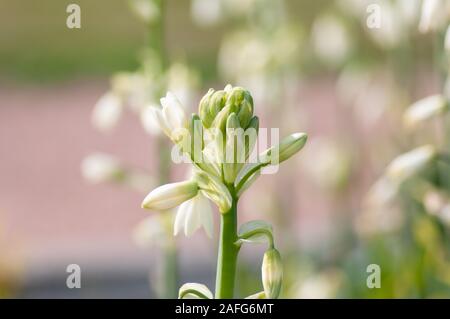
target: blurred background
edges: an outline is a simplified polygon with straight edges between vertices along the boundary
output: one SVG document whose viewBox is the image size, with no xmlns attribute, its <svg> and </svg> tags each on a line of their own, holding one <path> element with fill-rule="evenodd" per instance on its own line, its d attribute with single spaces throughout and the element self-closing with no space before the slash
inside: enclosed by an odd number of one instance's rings
<svg viewBox="0 0 450 319">
<path fill-rule="evenodd" d="M 448 101 L 450 86 L 447 82 L 450 37 L 447 33 L 450 8 L 448 0 L 338 0 L 334 1 L 208 0 L 121 0 L 33 1 L 1 1 L 0 7 L 0 297 L 56 298 L 176 297 L 178 287 L 185 282 L 203 282 L 212 289 L 214 285 L 217 235 L 210 241 L 200 232 L 189 238 L 172 236 L 172 215 L 163 216 L 140 209 L 141 200 L 154 187 L 188 174 L 186 168 L 166 160 L 172 144 L 154 128 L 145 109 L 170 90 L 180 99 L 189 114 L 209 88 L 221 89 L 227 84 L 246 87 L 252 92 L 262 128 L 280 127 L 280 137 L 300 130 L 309 134 L 306 148 L 275 175 L 262 176 L 242 199 L 239 220 L 263 219 L 272 223 L 285 266 L 284 298 L 395 298 L 450 297 L 450 171 Z M 242 248 L 239 266 L 238 295 L 243 297 L 260 290 L 260 268 L 263 248 Z M 81 268 L 81 289 L 67 289 L 67 265 L 78 264 Z M 381 288 L 370 289 L 367 285 L 367 265 L 378 264 L 381 270 Z M 69 28 L 67 6 L 75 2 L 80 8 L 81 28 Z"/>
</svg>

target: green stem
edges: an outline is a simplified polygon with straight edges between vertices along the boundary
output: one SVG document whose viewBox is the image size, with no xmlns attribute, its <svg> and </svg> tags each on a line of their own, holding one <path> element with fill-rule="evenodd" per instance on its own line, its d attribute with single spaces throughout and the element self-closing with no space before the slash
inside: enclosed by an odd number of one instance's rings
<svg viewBox="0 0 450 319">
<path fill-rule="evenodd" d="M 178 294 L 178 277 L 177 256 L 177 252 L 174 239 L 171 239 L 170 241 L 164 249 L 163 253 L 164 255 L 164 271 L 163 269 L 164 282 L 163 287 L 161 293 L 162 293 L 161 298 L 175 298 Z"/>
<path fill-rule="evenodd" d="M 155 4 L 159 7 L 159 17 L 153 21 L 149 25 L 149 30 L 148 45 L 150 49 L 154 50 L 157 55 L 159 56 L 161 64 L 163 71 L 167 66 L 167 59 L 166 54 L 167 54 L 165 46 L 165 28 L 164 19 L 165 7 L 164 0 L 155 0 Z"/>
<path fill-rule="evenodd" d="M 162 249 L 162 255 L 163 259 L 161 262 L 163 266 L 160 276 L 163 282 L 158 293 L 161 298 L 176 298 L 178 294 L 178 263 L 176 242 L 171 233 L 173 222 L 172 218 L 168 217 L 163 217 L 168 236 L 168 241 Z M 167 67 L 167 57 L 165 43 L 165 7 L 164 0 L 154 0 L 159 9 L 159 18 L 149 24 L 149 28 L 148 47 L 158 55 L 160 60 L 162 73 Z M 166 142 L 164 137 L 158 136 L 156 140 L 159 157 L 158 166 L 158 179 L 160 184 L 164 184 L 168 182 L 170 177 L 170 153 L 164 145 Z M 160 96 L 165 92 L 165 88 L 161 88 Z"/>
<path fill-rule="evenodd" d="M 216 280 L 216 290 L 215 295 L 216 299 L 231 299 L 234 295 L 234 290 L 236 269 L 237 259 L 239 248 L 235 243 L 237 239 L 237 198 L 233 196 L 232 206 L 229 211 L 221 215 L 220 239 L 219 243 L 217 267 Z"/>
</svg>

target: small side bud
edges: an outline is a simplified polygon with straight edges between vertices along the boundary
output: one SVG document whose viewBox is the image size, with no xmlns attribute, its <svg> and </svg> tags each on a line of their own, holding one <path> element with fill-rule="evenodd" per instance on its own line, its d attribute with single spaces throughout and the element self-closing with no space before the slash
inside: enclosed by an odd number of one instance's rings
<svg viewBox="0 0 450 319">
<path fill-rule="evenodd" d="M 282 266 L 281 257 L 278 251 L 275 248 L 267 250 L 264 256 L 262 267 L 262 279 L 264 290 L 265 295 L 267 299 L 274 299 L 278 298 L 280 293 L 282 284 L 283 270 Z"/>
<path fill-rule="evenodd" d="M 288 159 L 294 155 L 302 149 L 306 143 L 307 139 L 307 134 L 303 133 L 295 133 L 283 139 L 280 144 L 271 148 L 267 150 L 261 154 L 261 161 L 264 162 L 274 164 L 280 163 Z"/>
</svg>

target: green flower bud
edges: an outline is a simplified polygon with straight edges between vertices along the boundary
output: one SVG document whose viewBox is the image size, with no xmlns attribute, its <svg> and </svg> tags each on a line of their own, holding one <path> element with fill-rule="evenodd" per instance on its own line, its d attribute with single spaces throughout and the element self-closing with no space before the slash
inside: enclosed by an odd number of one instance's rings
<svg viewBox="0 0 450 319">
<path fill-rule="evenodd" d="M 250 121 L 250 122 L 246 130 L 246 134 L 245 141 L 245 159 L 247 160 L 252 151 L 255 144 L 256 143 L 259 130 L 259 118 L 255 115 Z"/>
<path fill-rule="evenodd" d="M 245 129 L 248 125 L 253 115 L 253 99 L 250 92 L 240 87 L 232 88 L 227 97 L 226 108 L 229 104 L 232 112 L 236 112 L 237 115 L 241 124 L 241 127 Z"/>
<path fill-rule="evenodd" d="M 282 266 L 281 257 L 279 253 L 276 249 L 273 248 L 266 251 L 264 255 L 262 266 L 262 279 L 264 290 L 265 295 L 267 299 L 275 299 L 279 296 L 281 289 L 282 284 L 283 270 Z"/>
<path fill-rule="evenodd" d="M 283 139 L 280 144 L 273 147 L 267 150 L 260 155 L 262 162 L 275 164 L 280 163 L 288 159 L 294 155 L 303 148 L 307 140 L 307 134 L 303 133 L 294 133 Z"/>
<path fill-rule="evenodd" d="M 206 95 L 202 98 L 199 104 L 199 114 L 205 128 L 210 128 L 217 114 L 222 110 L 225 105 L 226 101 L 226 92 L 221 90 L 216 92 L 211 88 Z"/>
<path fill-rule="evenodd" d="M 244 130 L 240 127 L 240 123 L 238 118 L 235 113 L 231 113 L 227 121 L 226 130 L 226 143 L 225 152 L 223 160 L 223 168 L 224 178 L 227 183 L 233 183 L 236 177 L 243 165 L 245 161 L 244 136 Z"/>
<path fill-rule="evenodd" d="M 206 128 L 214 127 L 218 128 L 224 132 L 228 118 L 231 113 L 236 113 L 242 128 L 247 128 L 253 115 L 253 99 L 250 92 L 240 87 L 235 87 L 227 86 L 224 90 L 216 91 L 210 89 L 200 102 L 199 107 L 199 113 L 203 123 Z"/>
</svg>

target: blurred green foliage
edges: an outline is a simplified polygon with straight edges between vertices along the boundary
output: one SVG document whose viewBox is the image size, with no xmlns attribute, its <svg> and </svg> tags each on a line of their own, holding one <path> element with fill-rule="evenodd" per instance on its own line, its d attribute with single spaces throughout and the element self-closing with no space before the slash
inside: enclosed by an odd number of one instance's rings
<svg viewBox="0 0 450 319">
<path fill-rule="evenodd" d="M 109 75 L 112 70 L 127 69 L 137 66 L 136 50 L 141 47 L 145 34 L 145 27 L 136 20 L 128 8 L 127 2 L 120 0 L 98 1 L 78 0 L 74 2 L 81 6 L 81 29 L 70 29 L 66 27 L 66 6 L 74 1 L 32 1 L 18 0 L 0 2 L 0 72 L 3 77 L 12 77 L 16 79 L 37 80 L 55 80 L 81 74 L 94 75 Z"/>
</svg>

